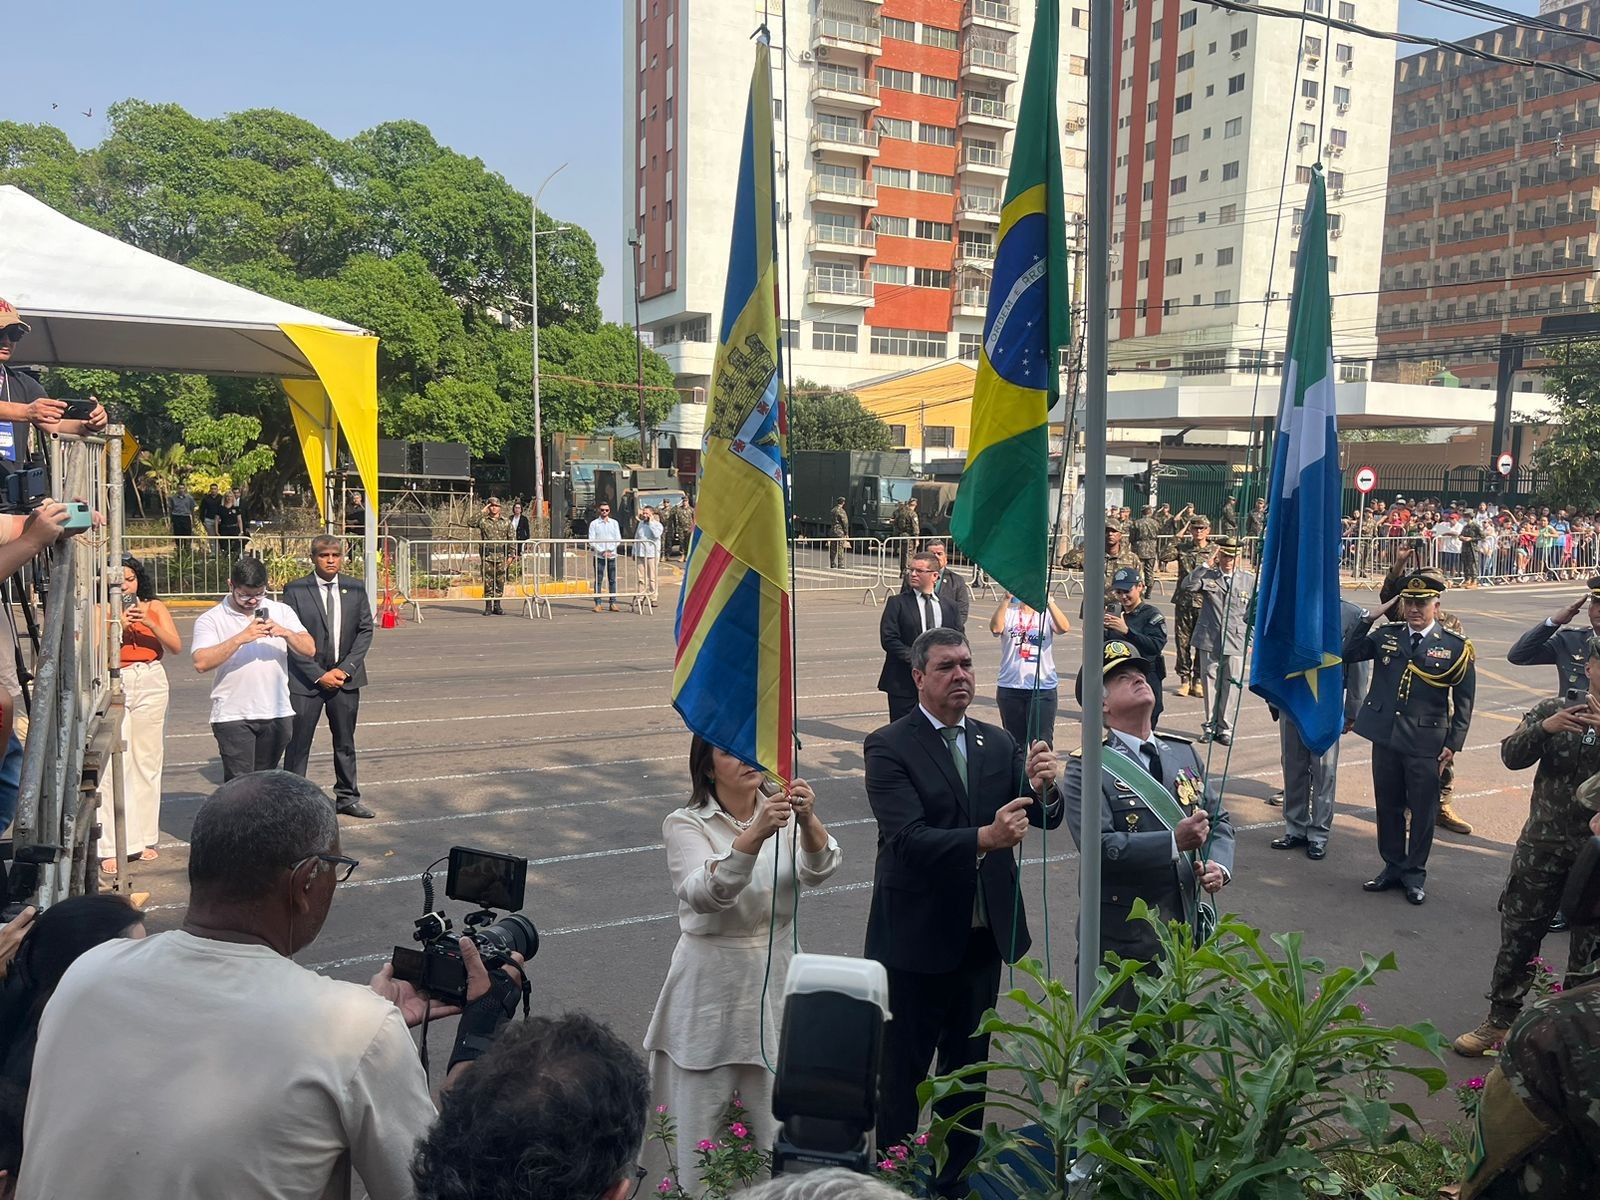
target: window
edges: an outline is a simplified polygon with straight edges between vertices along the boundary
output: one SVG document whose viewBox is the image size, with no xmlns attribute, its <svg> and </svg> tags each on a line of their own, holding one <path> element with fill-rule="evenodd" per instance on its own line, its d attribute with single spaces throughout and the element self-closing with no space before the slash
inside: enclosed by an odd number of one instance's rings
<svg viewBox="0 0 1600 1200">
<path fill-rule="evenodd" d="M 1150 265 L 1147 260 L 1143 260 L 1138 263 L 1137 278 L 1140 280 L 1147 280 L 1150 275 Z"/>
<path fill-rule="evenodd" d="M 1152 40 L 1157 40 L 1162 37 L 1164 26 L 1164 19 L 1156 19 L 1152 23 L 1149 37 Z"/>
<path fill-rule="evenodd" d="M 1349 87 L 1335 86 L 1333 90 L 1333 98 L 1336 105 L 1343 107 L 1349 105 L 1351 98 L 1351 93 Z"/>
<path fill-rule="evenodd" d="M 1353 62 L 1353 45 L 1340 43 L 1335 45 L 1335 57 L 1336 61 L 1342 64 L 1349 64 Z"/>
<path fill-rule="evenodd" d="M 1220 207 L 1218 213 L 1218 224 L 1233 224 L 1237 219 L 1237 204 L 1227 204 Z"/>
<path fill-rule="evenodd" d="M 1342 215 L 1337 213 L 1330 213 L 1328 216 L 1328 227 L 1330 232 L 1341 229 L 1342 224 Z"/>
<path fill-rule="evenodd" d="M 873 167 L 873 176 L 876 183 L 881 187 L 911 188 L 911 173 L 908 169 L 886 167 L 879 165 Z"/>
<path fill-rule="evenodd" d="M 955 49 L 957 45 L 957 31 L 924 24 L 921 31 L 921 40 L 923 44 L 948 49 Z"/>
<path fill-rule="evenodd" d="M 879 235 L 886 236 L 906 237 L 910 235 L 910 219 L 903 216 L 880 215 L 873 216 L 872 226 Z"/>
<path fill-rule="evenodd" d="M 927 173 L 919 171 L 917 175 L 917 188 L 922 191 L 948 195 L 953 194 L 954 190 L 954 176 Z"/>
<path fill-rule="evenodd" d="M 1151 180 L 1143 183 L 1141 192 L 1142 200 L 1147 202 L 1153 200 L 1154 190 L 1154 184 Z"/>
<path fill-rule="evenodd" d="M 1329 130 L 1329 144 L 1336 147 L 1345 147 L 1348 143 L 1348 135 L 1346 130 L 1334 127 Z"/>
<path fill-rule="evenodd" d="M 948 336 L 942 332 L 873 327 L 871 333 L 869 346 L 871 353 L 903 355 L 931 358 L 945 358 Z"/>
<path fill-rule="evenodd" d="M 1087 62 L 1086 58 L 1082 56 L 1073 55 L 1069 57 L 1069 71 L 1071 75 L 1081 77 L 1087 75 Z"/>
<path fill-rule="evenodd" d="M 948 290 L 951 282 L 951 271 L 918 267 L 914 270 L 912 282 L 913 286 Z"/>
<path fill-rule="evenodd" d="M 1230 77 L 1228 84 L 1228 95 L 1237 94 L 1245 90 L 1245 74 L 1241 74 Z"/>
<path fill-rule="evenodd" d="M 1161 70 L 1159 62 L 1151 63 L 1149 78 L 1151 82 L 1155 82 L 1160 78 Z"/>
<path fill-rule="evenodd" d="M 1172 143 L 1171 154 L 1176 155 L 1186 153 L 1189 148 L 1189 135 L 1180 135 L 1172 139 Z"/>
<path fill-rule="evenodd" d="M 920 143 L 951 147 L 956 144 L 956 132 L 954 128 L 919 123 L 917 139 Z"/>
<path fill-rule="evenodd" d="M 1297 140 L 1300 145 L 1307 145 L 1315 140 L 1316 132 L 1316 125 L 1310 122 L 1300 122 L 1297 131 Z"/>
<path fill-rule="evenodd" d="M 1167 232 L 1169 236 L 1182 233 L 1184 228 L 1184 217 L 1170 217 L 1167 222 Z"/>
<path fill-rule="evenodd" d="M 1144 159 L 1147 163 L 1155 160 L 1156 156 L 1156 144 L 1153 140 L 1145 144 L 1144 153 Z"/>
<path fill-rule="evenodd" d="M 910 141 L 912 134 L 912 122 L 908 120 L 881 116 L 875 119 L 875 127 L 881 138 L 891 138 Z"/>
<path fill-rule="evenodd" d="M 1328 257 L 1328 266 L 1330 272 L 1337 272 L 1338 268 L 1338 257 L 1330 254 Z"/>
<path fill-rule="evenodd" d="M 923 432 L 923 444 L 925 448 L 951 448 L 955 445 L 954 437 L 955 429 L 951 426 L 925 426 Z"/>
<path fill-rule="evenodd" d="M 1183 194 L 1187 189 L 1187 176 L 1178 176 L 1171 180 L 1169 195 L 1176 195 Z"/>
<path fill-rule="evenodd" d="M 1302 98 L 1311 99 L 1316 99 L 1319 95 L 1320 89 L 1318 81 L 1306 79 L 1301 80 L 1301 88 L 1300 93 Z"/>
<path fill-rule="evenodd" d="M 1241 135 L 1242 131 L 1242 117 L 1236 117 L 1226 120 L 1224 128 L 1224 138 L 1233 138 Z"/>
<path fill-rule="evenodd" d="M 1153 221 L 1146 219 L 1141 221 L 1140 226 L 1140 239 L 1145 240 L 1149 239 L 1153 231 Z"/>
<path fill-rule="evenodd" d="M 958 335 L 958 358 L 965 360 L 975 360 L 979 358 L 983 342 L 983 334 L 964 332 Z"/>
<path fill-rule="evenodd" d="M 1194 64 L 1194 53 L 1190 51 L 1179 55 L 1176 61 L 1176 70 L 1180 71 L 1192 69 Z"/>
<path fill-rule="evenodd" d="M 1345 176 L 1343 171 L 1338 171 L 1330 170 L 1327 174 L 1327 186 L 1336 192 L 1343 190 Z"/>
<path fill-rule="evenodd" d="M 1304 0 L 1304 12 L 1320 14 L 1324 12 L 1324 0 Z"/>
<path fill-rule="evenodd" d="M 916 41 L 916 26 L 914 22 L 884 16 L 882 20 L 882 36 L 888 38 L 894 38 L 905 41 Z"/>
<path fill-rule="evenodd" d="M 1232 33 L 1230 40 L 1230 51 L 1236 51 L 1242 50 L 1248 43 L 1248 29 L 1242 29 Z"/>
<path fill-rule="evenodd" d="M 1198 13 L 1198 9 L 1192 9 L 1181 14 L 1179 21 L 1179 29 L 1182 30 L 1191 28 L 1196 24 Z"/>
<path fill-rule="evenodd" d="M 1232 265 L 1234 261 L 1235 247 L 1221 247 L 1216 252 L 1216 265 L 1221 266 L 1225 266 Z"/>
<path fill-rule="evenodd" d="M 1315 36 L 1305 36 L 1303 43 L 1303 53 L 1308 57 L 1320 57 L 1322 53 L 1322 38 Z"/>
<path fill-rule="evenodd" d="M 800 321 L 796 319 L 782 319 L 782 327 L 781 338 L 783 346 L 790 349 L 798 348 L 800 333 Z"/>
<path fill-rule="evenodd" d="M 1213 303 L 1213 307 L 1217 308 L 1221 308 L 1230 306 L 1232 302 L 1231 295 L 1231 289 L 1224 289 L 1214 292 Z"/>
<path fill-rule="evenodd" d="M 1192 93 L 1186 93 L 1176 97 L 1174 105 L 1174 109 L 1175 113 L 1181 113 L 1189 111 L 1192 107 Z"/>
<path fill-rule="evenodd" d="M 1337 7 L 1337 14 L 1339 19 L 1345 21 L 1354 22 L 1356 18 L 1356 12 L 1355 5 L 1347 0 L 1340 0 Z"/>
<path fill-rule="evenodd" d="M 921 94 L 928 96 L 953 100 L 956 96 L 957 90 L 956 80 L 923 74 L 919 81 L 919 90 Z"/>
<path fill-rule="evenodd" d="M 914 76 L 912 72 L 893 68 L 879 67 L 876 73 L 876 78 L 882 89 L 891 90 L 910 91 L 914 90 Z"/>
<path fill-rule="evenodd" d="M 920 239 L 947 242 L 951 240 L 952 234 L 952 225 L 948 223 L 923 220 L 918 219 L 916 223 L 914 236 Z"/>
<path fill-rule="evenodd" d="M 1223 164 L 1221 177 L 1224 182 L 1238 179 L 1240 172 L 1240 165 L 1239 161 L 1232 161 Z"/>
<path fill-rule="evenodd" d="M 858 326 L 848 324 L 822 321 L 812 321 L 812 350 L 842 352 L 855 352 L 858 348 Z"/>
<path fill-rule="evenodd" d="M 871 268 L 871 276 L 874 283 L 897 285 L 904 285 L 908 283 L 909 277 L 909 268 L 903 265 L 874 262 Z"/>
<path fill-rule="evenodd" d="M 1146 117 L 1147 121 L 1154 121 L 1158 118 L 1159 106 L 1159 101 L 1152 101 L 1147 104 L 1147 112 Z"/>
<path fill-rule="evenodd" d="M 1087 10 L 1079 8 L 1071 8 L 1071 26 L 1074 28 L 1087 28 Z"/>
<path fill-rule="evenodd" d="M 1183 272 L 1183 259 L 1181 256 L 1175 258 L 1167 259 L 1165 263 L 1165 275 L 1168 277 L 1179 275 Z"/>
</svg>

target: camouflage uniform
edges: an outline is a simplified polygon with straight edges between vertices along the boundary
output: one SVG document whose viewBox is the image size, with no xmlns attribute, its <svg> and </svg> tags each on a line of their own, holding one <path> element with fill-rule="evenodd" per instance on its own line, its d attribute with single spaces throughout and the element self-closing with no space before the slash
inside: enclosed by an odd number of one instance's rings
<svg viewBox="0 0 1600 1200">
<path fill-rule="evenodd" d="M 1476 588 L 1478 575 L 1478 547 L 1484 535 L 1481 525 L 1474 519 L 1469 517 L 1463 526 L 1460 536 L 1462 544 L 1461 557 L 1462 574 L 1465 587 Z"/>
<path fill-rule="evenodd" d="M 480 540 L 479 551 L 486 609 L 491 602 L 497 606 L 504 593 L 507 576 L 507 560 L 514 552 L 512 524 L 508 518 L 483 513 L 469 526 L 477 531 Z"/>
<path fill-rule="evenodd" d="M 903 580 L 908 570 L 910 557 L 919 532 L 920 524 L 916 511 L 907 503 L 902 503 L 896 509 L 892 520 L 891 529 L 895 537 L 905 539 L 899 543 L 899 569 Z"/>
<path fill-rule="evenodd" d="M 1544 936 L 1558 909 L 1570 868 L 1590 836 L 1589 822 L 1595 812 L 1577 799 L 1578 786 L 1600 772 L 1600 745 L 1584 746 L 1582 733 L 1546 733 L 1539 724 L 1563 707 L 1564 700 L 1552 698 L 1536 705 L 1502 743 L 1501 756 L 1505 766 L 1516 771 L 1537 763 L 1529 816 L 1517 840 L 1505 888 L 1500 896 L 1501 943 L 1488 996 L 1491 1002 L 1490 1021 L 1505 1026 L 1519 1013 L 1532 976 L 1530 961 L 1537 955 Z M 1572 987 L 1596 978 L 1595 972 L 1583 970 L 1600 955 L 1600 927 L 1573 928 L 1566 987 Z"/>
<path fill-rule="evenodd" d="M 1197 618 L 1203 603 L 1200 593 L 1180 591 L 1174 597 L 1175 612 L 1174 635 L 1176 649 L 1177 669 L 1181 687 L 1187 687 L 1192 681 L 1194 674 L 1192 638 Z M 1176 544 L 1179 581 L 1185 578 L 1208 559 L 1212 549 L 1209 541 L 1203 546 L 1191 535 L 1179 539 Z"/>
<path fill-rule="evenodd" d="M 1235 537 L 1238 533 L 1237 503 L 1231 495 L 1226 501 L 1222 509 L 1219 519 L 1219 531 L 1221 536 L 1228 537 Z"/>
<path fill-rule="evenodd" d="M 1267 510 L 1263 507 L 1258 510 L 1253 507 L 1246 519 L 1246 536 L 1249 540 L 1246 550 L 1247 556 L 1251 562 L 1259 564 L 1261 555 L 1267 517 Z"/>
<path fill-rule="evenodd" d="M 1595 1178 L 1600 1172 L 1600 1109 L 1594 1098 L 1600 1091 L 1600 983 L 1554 995 L 1528 1012 L 1511 1031 L 1497 1065 L 1485 1080 L 1471 1160 L 1460 1193 L 1461 1200 L 1578 1200 L 1595 1195 Z"/>
<path fill-rule="evenodd" d="M 835 540 L 830 543 L 830 566 L 836 569 L 843 568 L 845 564 L 846 541 L 840 539 L 849 539 L 849 519 L 844 503 L 834 505 L 831 514 L 832 522 L 830 536 Z"/>
<path fill-rule="evenodd" d="M 1160 525 L 1153 515 L 1147 514 L 1132 523 L 1132 551 L 1142 566 L 1144 586 L 1148 591 L 1153 585 L 1157 564 Z"/>
</svg>

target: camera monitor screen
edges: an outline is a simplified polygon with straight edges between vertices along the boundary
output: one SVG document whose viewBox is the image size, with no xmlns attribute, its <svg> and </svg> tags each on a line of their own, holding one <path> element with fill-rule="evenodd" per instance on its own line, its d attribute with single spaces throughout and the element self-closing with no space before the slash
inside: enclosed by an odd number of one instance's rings
<svg viewBox="0 0 1600 1200">
<path fill-rule="evenodd" d="M 453 900 L 506 911 L 518 911 L 523 907 L 527 866 L 527 859 L 457 846 L 450 849 L 446 893 Z"/>
</svg>

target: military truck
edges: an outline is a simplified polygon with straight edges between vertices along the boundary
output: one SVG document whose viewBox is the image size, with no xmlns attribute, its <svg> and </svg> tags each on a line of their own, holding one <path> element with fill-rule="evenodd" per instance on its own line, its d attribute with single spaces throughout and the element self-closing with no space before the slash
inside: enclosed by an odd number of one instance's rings
<svg viewBox="0 0 1600 1200">
<path fill-rule="evenodd" d="M 794 452 L 790 462 L 792 508 L 796 533 L 803 536 L 829 537 L 833 526 L 832 509 L 837 497 L 845 497 L 852 537 L 892 537 L 892 519 L 897 505 L 912 498 L 914 481 L 909 451 L 801 451 Z"/>
</svg>

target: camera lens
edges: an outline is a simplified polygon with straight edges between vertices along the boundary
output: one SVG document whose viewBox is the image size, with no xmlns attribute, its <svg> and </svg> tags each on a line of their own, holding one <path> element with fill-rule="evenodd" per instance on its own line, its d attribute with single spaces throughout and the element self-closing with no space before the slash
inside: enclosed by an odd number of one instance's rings
<svg viewBox="0 0 1600 1200">
<path fill-rule="evenodd" d="M 539 947 L 539 936 L 533 921 L 520 914 L 511 914 L 494 924 L 486 927 L 476 933 L 475 938 L 482 951 L 497 952 L 503 955 L 518 954 L 525 960 L 535 958 Z"/>
</svg>

